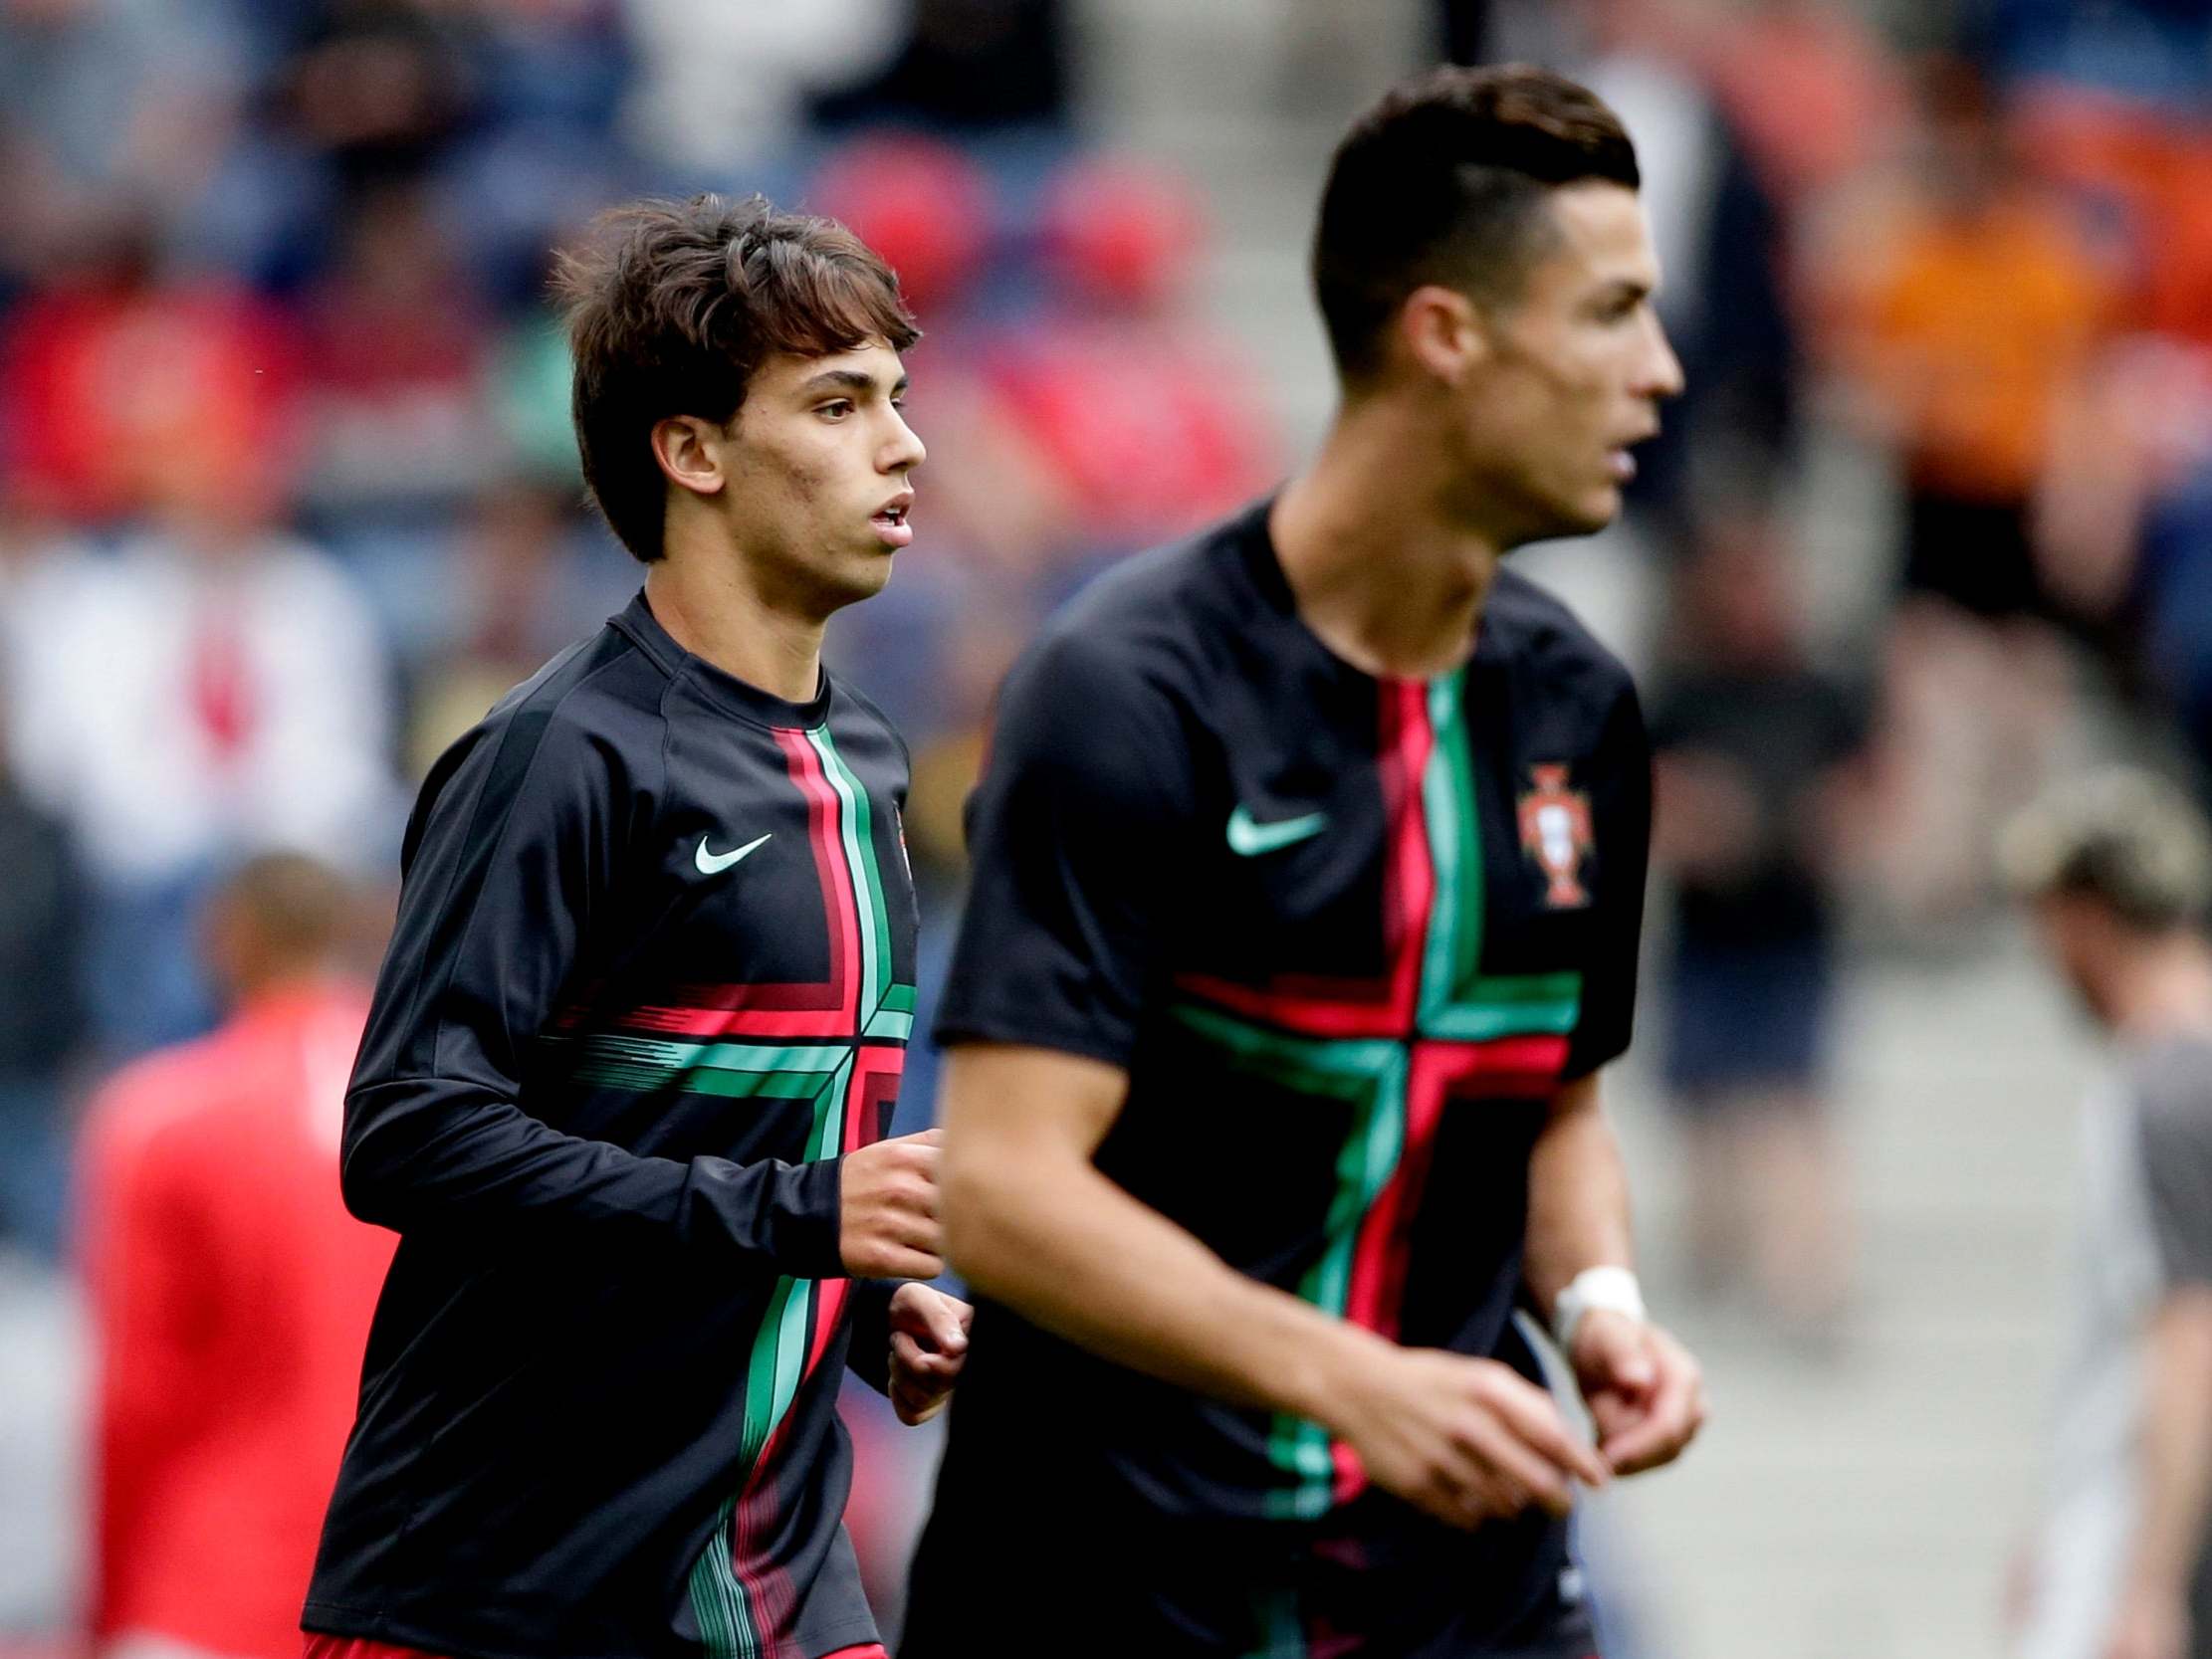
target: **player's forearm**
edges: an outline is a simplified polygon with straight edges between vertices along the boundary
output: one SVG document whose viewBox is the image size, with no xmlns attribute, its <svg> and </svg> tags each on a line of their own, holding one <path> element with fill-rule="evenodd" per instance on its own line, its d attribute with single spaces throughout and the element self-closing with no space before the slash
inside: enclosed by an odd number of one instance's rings
<svg viewBox="0 0 2212 1659">
<path fill-rule="evenodd" d="M 839 1243 L 839 1166 L 832 1158 L 793 1166 L 772 1160 L 744 1165 L 713 1157 L 679 1160 L 639 1155 L 610 1143 L 562 1134 L 511 1104 L 449 1079 L 406 1079 L 356 1088 L 348 1097 L 340 1183 L 346 1205 L 357 1218 L 402 1232 L 415 1228 L 483 1228 L 507 1239 L 580 1237 L 734 1254 L 798 1278 L 842 1277 Z"/>
<path fill-rule="evenodd" d="M 2150 1332 L 2145 1372 L 2145 1407 L 2137 1456 L 2142 1500 L 2129 1572 L 2137 1589 L 2176 1598 L 2184 1595 L 2198 1560 L 2212 1488 L 2212 1287 L 2190 1287 L 2170 1293 L 2160 1307 Z"/>
<path fill-rule="evenodd" d="M 1382 1341 L 1231 1269 L 1189 1232 L 1137 1200 L 1081 1157 L 1053 1147 L 1018 1153 L 968 1145 L 949 1136 L 945 1179 L 946 1236 L 951 1262 L 980 1293 L 1010 1306 L 1043 1328 L 1121 1364 L 1217 1398 L 1322 1420 L 1361 1348 Z"/>
<path fill-rule="evenodd" d="M 1633 1265 L 1628 1182 L 1615 1138 L 1603 1112 L 1596 1073 L 1567 1086 L 1555 1101 L 1530 1156 L 1524 1277 L 1538 1307 L 1548 1318 L 1559 1293 L 1586 1267 Z"/>
</svg>

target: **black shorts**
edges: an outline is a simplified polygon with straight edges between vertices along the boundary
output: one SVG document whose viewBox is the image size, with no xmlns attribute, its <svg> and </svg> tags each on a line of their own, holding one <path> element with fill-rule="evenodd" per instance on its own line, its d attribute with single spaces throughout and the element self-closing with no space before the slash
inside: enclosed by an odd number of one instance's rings
<svg viewBox="0 0 2212 1659">
<path fill-rule="evenodd" d="M 1344 1512 L 1351 1524 L 1213 1523 L 1164 1517 L 1110 1526 L 1104 1513 L 1030 1512 L 970 1525 L 941 1508 L 932 1518 L 914 1563 L 900 1659 L 973 1659 L 974 1654 L 1048 1651 L 1061 1655 L 1156 1659 L 1305 1659 L 1309 1655 L 1341 1655 L 1345 1659 L 1592 1659 L 1598 1642 L 1564 1525 L 1538 1513 L 1462 1536 L 1418 1523 L 1389 1539 L 1362 1535 L 1359 1520 L 1396 1503 L 1370 1495 Z"/>
</svg>

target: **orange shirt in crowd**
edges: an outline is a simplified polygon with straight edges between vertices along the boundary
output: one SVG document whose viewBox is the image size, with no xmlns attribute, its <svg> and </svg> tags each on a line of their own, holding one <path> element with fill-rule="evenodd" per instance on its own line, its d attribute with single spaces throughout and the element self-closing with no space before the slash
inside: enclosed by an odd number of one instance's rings
<svg viewBox="0 0 2212 1659">
<path fill-rule="evenodd" d="M 1924 489 L 1966 500 L 2010 502 L 2026 499 L 2044 469 L 2057 398 L 2080 372 L 2111 310 L 2111 289 L 2082 239 L 2059 213 L 2026 196 L 1992 201 L 1966 217 L 1913 215 L 1878 265 L 1867 315 L 1882 384 L 1895 406 L 1914 483 Z"/>
<path fill-rule="evenodd" d="M 137 1061 L 110 1083 L 92 1109 L 85 1141 L 85 1259 L 98 1368 L 93 1635 L 102 1643 L 126 1634 L 151 1634 L 232 1659 L 298 1659 L 300 1615 L 321 1523 L 353 1414 L 367 1326 L 396 1240 L 345 1213 L 337 1184 L 343 1090 L 365 1017 L 366 995 L 351 985 L 291 986 L 249 1002 L 217 1033 Z"/>
</svg>

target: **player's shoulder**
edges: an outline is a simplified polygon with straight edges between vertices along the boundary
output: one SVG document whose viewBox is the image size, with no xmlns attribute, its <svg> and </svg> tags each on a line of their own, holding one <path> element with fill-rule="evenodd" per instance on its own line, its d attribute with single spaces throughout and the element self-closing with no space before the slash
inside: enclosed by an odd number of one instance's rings
<svg viewBox="0 0 2212 1659">
<path fill-rule="evenodd" d="M 1088 685 L 1151 685 L 1157 688 L 1191 687 L 1218 653 L 1213 648 L 1249 598 L 1234 574 L 1265 508 L 1260 505 L 1184 539 L 1128 556 L 1092 581 L 1047 619 L 1026 653 L 1032 665 L 1049 665 Z"/>
<path fill-rule="evenodd" d="M 664 765 L 666 716 L 663 707 L 672 676 L 630 634 L 613 622 L 564 650 L 499 700 L 485 716 L 455 740 L 434 766 L 427 789 L 435 794 L 447 779 L 462 771 L 485 772 L 492 793 L 506 797 L 539 792 L 561 796 L 602 790 L 610 780 L 637 781 Z"/>
<path fill-rule="evenodd" d="M 1569 699 L 1586 707 L 1594 719 L 1605 720 L 1626 700 L 1633 705 L 1637 695 L 1633 675 L 1562 599 L 1508 566 L 1499 569 L 1485 603 L 1480 650 L 1508 664 L 1517 677 L 1524 677 L 1548 698 Z"/>
</svg>

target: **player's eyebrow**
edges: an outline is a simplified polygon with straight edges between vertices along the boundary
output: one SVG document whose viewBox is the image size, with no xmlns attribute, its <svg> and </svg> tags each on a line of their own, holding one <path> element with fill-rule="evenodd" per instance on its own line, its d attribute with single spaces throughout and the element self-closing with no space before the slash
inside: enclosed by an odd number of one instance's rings
<svg viewBox="0 0 2212 1659">
<path fill-rule="evenodd" d="M 867 372 L 849 369 L 828 369 L 816 373 L 800 386 L 799 394 L 803 396 L 826 390 L 840 389 L 862 394 L 875 390 L 878 383 L 875 377 Z M 906 393 L 910 383 L 910 376 L 902 373 L 890 390 L 890 395 L 895 398 Z"/>
</svg>

